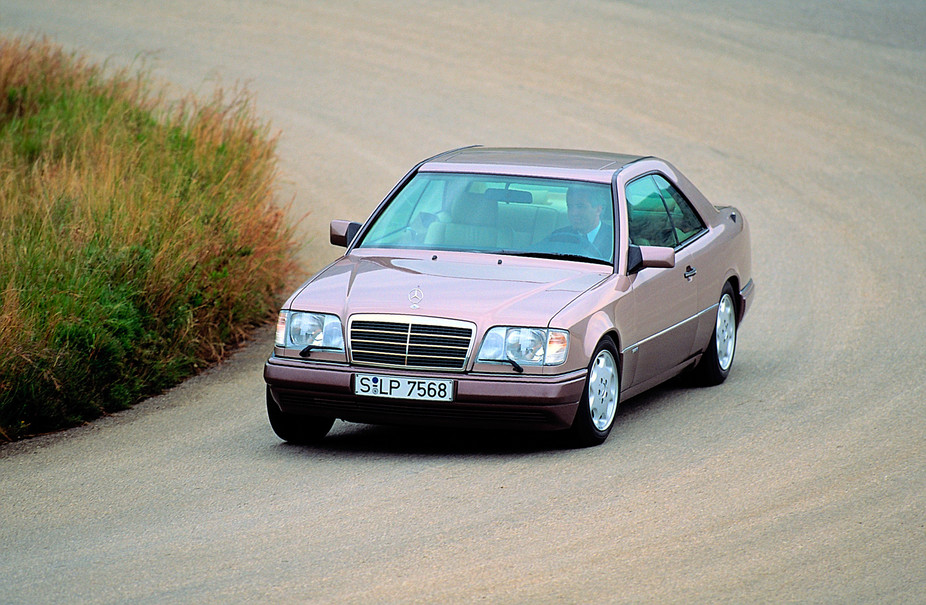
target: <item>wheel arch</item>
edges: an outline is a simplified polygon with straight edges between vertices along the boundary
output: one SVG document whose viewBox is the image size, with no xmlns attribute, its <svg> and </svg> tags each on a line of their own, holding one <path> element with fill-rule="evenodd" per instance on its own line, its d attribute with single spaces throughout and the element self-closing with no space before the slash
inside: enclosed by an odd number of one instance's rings
<svg viewBox="0 0 926 605">
<path fill-rule="evenodd" d="M 734 292 L 733 301 L 735 308 L 736 323 L 739 324 L 743 318 L 744 308 L 743 302 L 741 296 L 741 286 L 739 276 L 735 272 L 731 271 L 728 275 L 723 285 L 730 284 Z"/>
<path fill-rule="evenodd" d="M 617 353 L 618 371 L 623 378 L 623 356 L 621 346 L 621 338 L 618 328 L 607 314 L 600 310 L 589 319 L 586 330 L 583 343 L 583 351 L 585 359 L 591 359 L 599 343 L 604 339 L 608 339 L 614 347 Z"/>
</svg>

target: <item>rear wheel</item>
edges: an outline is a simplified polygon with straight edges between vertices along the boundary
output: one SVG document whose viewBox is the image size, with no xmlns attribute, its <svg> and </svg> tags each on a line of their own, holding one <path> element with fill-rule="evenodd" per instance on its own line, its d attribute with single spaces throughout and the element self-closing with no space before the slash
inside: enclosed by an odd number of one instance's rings
<svg viewBox="0 0 926 605">
<path fill-rule="evenodd" d="M 722 383 L 727 377 L 732 367 L 735 351 L 737 331 L 737 312 L 734 300 L 735 294 L 732 286 L 729 282 L 724 285 L 718 305 L 714 331 L 709 345 L 695 371 L 700 382 L 706 385 L 716 385 Z"/>
<path fill-rule="evenodd" d="M 287 414 L 280 409 L 273 397 L 268 386 L 266 390 L 266 399 L 268 416 L 271 427 L 277 436 L 285 441 L 296 444 L 313 444 L 319 442 L 330 430 L 334 422 L 334 418 L 328 418 Z"/>
<path fill-rule="evenodd" d="M 585 447 L 598 445 L 606 440 L 613 426 L 618 407 L 620 391 L 620 379 L 616 348 L 610 340 L 604 339 L 597 347 L 589 366 L 585 389 L 571 429 L 574 441 L 577 445 Z"/>
</svg>

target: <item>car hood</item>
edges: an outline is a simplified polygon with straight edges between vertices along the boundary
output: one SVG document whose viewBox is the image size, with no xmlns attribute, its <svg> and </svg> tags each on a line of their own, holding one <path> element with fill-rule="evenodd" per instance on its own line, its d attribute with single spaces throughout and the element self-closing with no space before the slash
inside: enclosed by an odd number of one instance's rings
<svg viewBox="0 0 926 605">
<path fill-rule="evenodd" d="M 460 319 L 474 322 L 484 328 L 493 325 L 546 326 L 552 317 L 580 294 L 596 285 L 610 274 L 607 267 L 584 263 L 457 252 L 440 254 L 389 256 L 355 252 L 340 259 L 316 276 L 290 299 L 289 309 L 337 313 L 344 319 L 358 313 L 386 313 Z"/>
</svg>

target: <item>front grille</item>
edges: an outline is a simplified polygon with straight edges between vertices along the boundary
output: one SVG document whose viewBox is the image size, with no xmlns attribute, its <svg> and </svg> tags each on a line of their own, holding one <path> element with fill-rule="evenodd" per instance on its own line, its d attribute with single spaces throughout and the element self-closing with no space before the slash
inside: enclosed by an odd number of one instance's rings
<svg viewBox="0 0 926 605">
<path fill-rule="evenodd" d="M 349 333 L 351 362 L 356 363 L 401 368 L 439 369 L 460 371 L 465 369 L 474 333 L 474 325 L 466 322 L 432 318 L 397 316 L 358 316 L 351 318 Z"/>
</svg>

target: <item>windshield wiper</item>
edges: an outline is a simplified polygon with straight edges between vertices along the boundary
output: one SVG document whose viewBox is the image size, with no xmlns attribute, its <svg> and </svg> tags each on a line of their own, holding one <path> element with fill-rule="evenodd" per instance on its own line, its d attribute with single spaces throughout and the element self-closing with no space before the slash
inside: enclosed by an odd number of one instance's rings
<svg viewBox="0 0 926 605">
<path fill-rule="evenodd" d="M 328 346 L 308 345 L 298 353 L 302 358 L 309 358 L 312 351 L 338 351 L 342 350 L 341 347 L 332 346 Z"/>
<path fill-rule="evenodd" d="M 567 260 L 582 262 L 590 262 L 606 264 L 610 265 L 610 262 L 600 259 L 581 255 L 549 252 L 531 252 L 501 251 L 500 254 L 515 256 L 535 258 L 541 258 Z"/>
<path fill-rule="evenodd" d="M 522 366 L 509 356 L 506 356 L 505 362 L 506 361 L 512 365 L 516 373 L 523 373 L 524 370 Z"/>
</svg>

